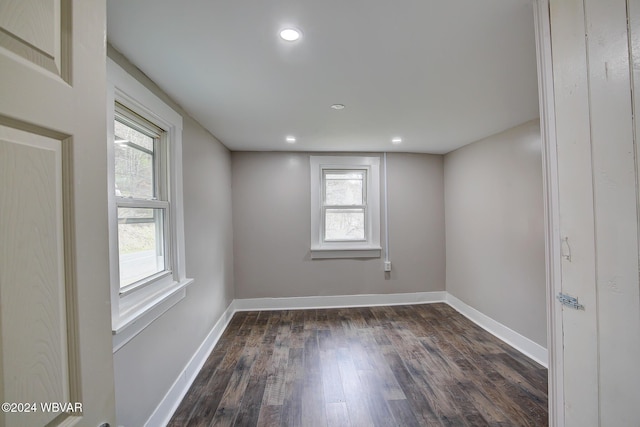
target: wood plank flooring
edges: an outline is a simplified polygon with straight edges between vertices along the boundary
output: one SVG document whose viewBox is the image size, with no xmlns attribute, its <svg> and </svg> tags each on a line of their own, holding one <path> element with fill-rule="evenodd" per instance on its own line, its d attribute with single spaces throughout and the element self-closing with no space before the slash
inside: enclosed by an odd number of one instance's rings
<svg viewBox="0 0 640 427">
<path fill-rule="evenodd" d="M 438 426 L 547 426 L 547 370 L 483 330 L 444 303 L 419 305 L 360 308 L 241 312 L 236 313 L 171 420 L 169 426 Z"/>
</svg>

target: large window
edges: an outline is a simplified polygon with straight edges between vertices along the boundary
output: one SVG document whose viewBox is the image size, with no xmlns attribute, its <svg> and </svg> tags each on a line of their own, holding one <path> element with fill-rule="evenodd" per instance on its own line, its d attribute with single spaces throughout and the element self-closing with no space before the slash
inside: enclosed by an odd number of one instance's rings
<svg viewBox="0 0 640 427">
<path fill-rule="evenodd" d="M 166 238 L 170 227 L 170 221 L 167 214 L 169 207 L 167 187 L 168 173 L 166 162 L 166 132 L 159 127 L 137 115 L 119 104 L 115 104 L 114 139 L 115 192 L 117 209 L 119 265 L 119 288 L 123 293 L 149 283 L 171 270 L 170 257 L 165 256 L 169 249 Z"/>
<path fill-rule="evenodd" d="M 379 167 L 379 157 L 329 156 L 311 156 L 310 162 L 311 172 L 311 253 L 313 258 L 376 257 L 380 257 Z"/>
<path fill-rule="evenodd" d="M 111 279 L 112 323 L 114 334 L 114 349 L 118 348 L 186 295 L 185 287 L 193 281 L 185 276 L 184 233 L 182 206 L 182 117 L 112 61 L 108 60 L 109 95 L 108 99 L 109 203 L 109 232 Z"/>
</svg>

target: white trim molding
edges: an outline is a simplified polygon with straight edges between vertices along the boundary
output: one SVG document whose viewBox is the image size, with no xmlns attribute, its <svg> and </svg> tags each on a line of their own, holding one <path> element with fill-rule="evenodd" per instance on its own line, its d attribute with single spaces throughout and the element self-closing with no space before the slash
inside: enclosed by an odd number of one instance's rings
<svg viewBox="0 0 640 427">
<path fill-rule="evenodd" d="M 223 313 L 213 327 L 195 353 L 181 372 L 161 401 L 144 425 L 146 427 L 166 426 L 202 368 L 235 313 L 234 306 L 234 302 L 232 302 Z"/>
<path fill-rule="evenodd" d="M 147 284 L 129 292 L 121 292 L 119 280 L 119 255 L 117 239 L 118 224 L 115 191 L 108 190 L 109 212 L 109 245 L 113 347 L 114 353 L 170 308 L 186 296 L 186 289 L 194 280 L 186 277 L 185 246 L 184 239 L 182 181 L 182 141 L 183 121 L 182 116 L 129 74 L 112 59 L 107 58 L 107 120 L 108 125 L 107 143 L 109 172 L 108 177 L 109 189 L 115 189 L 115 163 L 113 150 L 115 109 L 116 102 L 129 109 L 160 128 L 167 133 L 169 142 L 166 148 L 168 176 L 168 216 L 169 226 L 165 237 L 168 243 L 166 251 L 170 258 L 170 268 L 160 276 L 151 278 Z"/>
<path fill-rule="evenodd" d="M 485 330 L 546 368 L 548 368 L 548 354 L 547 349 L 489 317 L 465 303 L 447 292 L 446 303 L 473 322 Z"/>
<path fill-rule="evenodd" d="M 126 316 L 121 316 L 121 322 L 116 329 L 112 329 L 113 352 L 114 354 L 163 314 L 180 301 L 186 297 L 186 288 L 193 280 L 189 279 L 181 283 L 177 282 L 168 289 L 163 290 L 162 295 L 149 299 L 148 306 L 142 305 L 136 305 L 134 311 Z"/>
<path fill-rule="evenodd" d="M 536 0 L 533 4 L 536 50 L 542 156 L 545 233 L 545 248 L 547 320 L 547 347 L 549 426 L 564 427 L 564 388 L 562 307 L 555 301 L 555 295 L 561 290 L 560 243 L 559 185 L 558 178 L 556 127 L 551 37 L 550 6 L 549 0 Z"/>
<path fill-rule="evenodd" d="M 274 298 L 236 299 L 233 304 L 235 311 L 276 310 L 309 309 L 332 308 L 359 307 L 416 304 L 442 302 L 446 302 L 446 291 L 434 292 L 405 293 L 385 294 L 346 295 Z"/>
</svg>

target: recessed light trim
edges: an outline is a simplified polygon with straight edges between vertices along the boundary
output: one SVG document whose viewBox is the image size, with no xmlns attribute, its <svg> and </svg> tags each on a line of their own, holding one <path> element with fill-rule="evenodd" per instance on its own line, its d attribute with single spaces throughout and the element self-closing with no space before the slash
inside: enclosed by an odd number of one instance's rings
<svg viewBox="0 0 640 427">
<path fill-rule="evenodd" d="M 344 104 L 335 104 L 331 105 L 331 108 L 335 110 L 342 110 L 346 107 L 345 106 Z"/>
<path fill-rule="evenodd" d="M 296 138 L 293 136 L 287 136 L 285 139 L 287 143 L 292 144 L 296 142 Z"/>
<path fill-rule="evenodd" d="M 301 32 L 300 30 L 296 28 L 288 27 L 289 28 L 284 28 L 280 30 L 279 34 L 282 39 L 289 42 L 293 42 L 299 40 L 301 37 Z"/>
<path fill-rule="evenodd" d="M 393 137 L 391 140 L 392 144 L 397 145 L 403 142 L 401 137 Z"/>
</svg>

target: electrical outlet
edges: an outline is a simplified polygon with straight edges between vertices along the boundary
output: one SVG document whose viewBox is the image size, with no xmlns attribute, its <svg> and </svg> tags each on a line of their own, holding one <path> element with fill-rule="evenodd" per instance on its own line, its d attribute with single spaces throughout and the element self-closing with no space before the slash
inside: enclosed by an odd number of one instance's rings
<svg viewBox="0 0 640 427">
<path fill-rule="evenodd" d="M 391 270 L 391 262 L 389 261 L 385 261 L 384 264 L 384 271 L 386 272 L 390 272 Z"/>
</svg>

